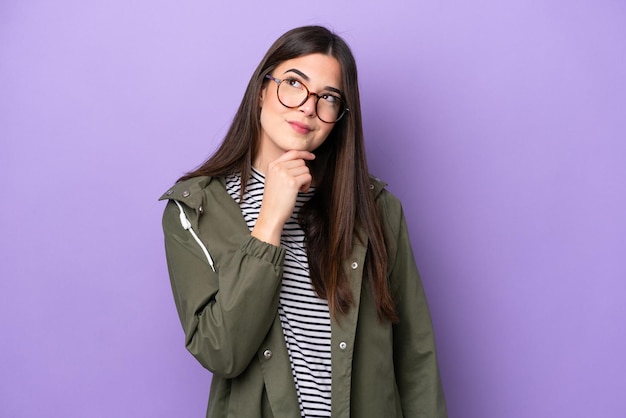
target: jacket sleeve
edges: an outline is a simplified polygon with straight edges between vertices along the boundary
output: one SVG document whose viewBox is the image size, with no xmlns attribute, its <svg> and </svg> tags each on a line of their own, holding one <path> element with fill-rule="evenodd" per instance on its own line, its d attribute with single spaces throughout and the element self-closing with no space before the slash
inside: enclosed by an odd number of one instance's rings
<svg viewBox="0 0 626 418">
<path fill-rule="evenodd" d="M 227 378 L 236 377 L 244 371 L 256 353 L 271 326 L 277 311 L 284 256 L 284 249 L 260 241 L 249 235 L 243 237 L 238 248 L 234 246 L 232 251 L 223 252 L 219 260 L 215 259 L 216 271 L 212 270 L 200 246 L 180 223 L 179 210 L 171 200 L 167 205 L 163 217 L 163 226 L 168 269 L 177 310 L 184 330 L 186 347 L 202 365 L 215 374 Z"/>
<path fill-rule="evenodd" d="M 388 230 L 391 229 L 390 276 L 390 283 L 399 317 L 399 322 L 393 328 L 394 364 L 397 384 L 404 416 L 408 417 L 439 418 L 447 417 L 446 407 L 436 355 L 433 328 L 425 294 L 415 261 L 409 238 L 405 217 L 399 201 L 389 195 L 385 209 Z"/>
</svg>

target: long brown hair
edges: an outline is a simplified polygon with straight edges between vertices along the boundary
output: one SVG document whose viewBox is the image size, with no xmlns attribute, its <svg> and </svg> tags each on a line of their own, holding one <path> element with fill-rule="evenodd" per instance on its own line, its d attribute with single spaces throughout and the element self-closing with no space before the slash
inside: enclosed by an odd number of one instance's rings
<svg viewBox="0 0 626 418">
<path fill-rule="evenodd" d="M 314 195 L 300 211 L 299 221 L 304 231 L 312 284 L 317 294 L 328 301 L 330 311 L 333 316 L 346 313 L 354 301 L 345 267 L 356 240 L 367 244 L 365 272 L 375 297 L 378 316 L 396 322 L 398 319 L 387 281 L 387 255 L 382 221 L 371 190 L 364 146 L 356 64 L 350 48 L 342 38 L 321 26 L 305 26 L 288 31 L 272 45 L 253 74 L 231 125 L 221 145 L 213 155 L 197 169 L 183 176 L 180 180 L 198 176 L 220 176 L 237 173 L 241 175 L 242 193 L 250 177 L 252 161 L 258 149 L 261 133 L 259 96 L 269 74 L 284 61 L 315 53 L 322 53 L 336 58 L 341 66 L 344 97 L 350 111 L 336 124 L 326 140 L 315 152 L 316 158 L 310 165 L 316 189 Z"/>
</svg>

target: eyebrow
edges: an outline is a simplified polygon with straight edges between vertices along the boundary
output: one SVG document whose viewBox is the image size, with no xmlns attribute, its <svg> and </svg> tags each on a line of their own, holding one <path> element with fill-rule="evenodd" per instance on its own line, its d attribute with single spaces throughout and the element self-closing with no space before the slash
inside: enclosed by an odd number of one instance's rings
<svg viewBox="0 0 626 418">
<path fill-rule="evenodd" d="M 305 74 L 299 70 L 294 68 L 293 68 L 284 72 L 283 74 L 288 74 L 286 73 L 292 72 L 298 75 L 308 82 L 310 81 L 310 78 Z M 340 95 L 344 94 L 338 89 L 334 87 L 328 86 L 327 86 L 323 89 L 334 92 Z"/>
</svg>

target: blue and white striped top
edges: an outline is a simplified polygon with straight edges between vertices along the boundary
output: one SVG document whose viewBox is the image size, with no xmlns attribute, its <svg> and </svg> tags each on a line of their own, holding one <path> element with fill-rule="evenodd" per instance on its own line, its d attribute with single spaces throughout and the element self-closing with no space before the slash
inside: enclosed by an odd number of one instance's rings
<svg viewBox="0 0 626 418">
<path fill-rule="evenodd" d="M 296 202 L 294 212 L 284 226 L 280 244 L 286 249 L 285 262 L 278 309 L 292 368 L 293 375 L 302 417 L 331 417 L 331 335 L 330 316 L 327 301 L 318 297 L 313 288 L 310 280 L 307 256 L 304 244 L 304 234 L 297 221 L 298 212 L 305 202 L 312 197 L 313 191 L 299 193 Z M 228 194 L 239 204 L 243 216 L 250 230 L 254 227 L 260 211 L 264 189 L 264 175 L 254 169 L 242 200 L 240 196 L 241 180 L 239 174 L 226 177 L 226 186 Z"/>
</svg>

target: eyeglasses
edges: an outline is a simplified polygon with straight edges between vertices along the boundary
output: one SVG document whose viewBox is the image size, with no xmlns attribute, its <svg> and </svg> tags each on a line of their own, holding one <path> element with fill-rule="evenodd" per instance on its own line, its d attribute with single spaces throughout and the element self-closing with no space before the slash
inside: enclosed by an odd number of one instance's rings
<svg viewBox="0 0 626 418">
<path fill-rule="evenodd" d="M 322 122 L 329 123 L 334 123 L 340 120 L 349 109 L 345 105 L 343 99 L 337 95 L 328 93 L 320 94 L 310 92 L 306 86 L 298 80 L 293 78 L 279 79 L 267 74 L 266 78 L 271 80 L 277 83 L 277 95 L 278 99 L 282 105 L 288 108 L 296 108 L 303 105 L 308 100 L 310 96 L 314 96 L 316 105 L 316 115 Z"/>
</svg>

